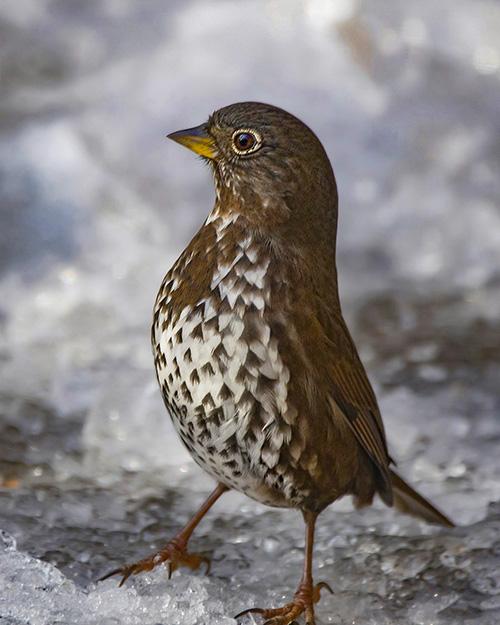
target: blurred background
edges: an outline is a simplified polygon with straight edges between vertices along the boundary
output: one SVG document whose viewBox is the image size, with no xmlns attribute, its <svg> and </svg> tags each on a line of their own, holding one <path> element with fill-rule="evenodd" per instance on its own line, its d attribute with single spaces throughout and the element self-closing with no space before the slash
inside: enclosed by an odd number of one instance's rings
<svg viewBox="0 0 500 625">
<path fill-rule="evenodd" d="M 500 362 L 500 4 L 492 0 L 424 0 L 412 3 L 393 0 L 183 0 L 6 0 L 0 7 L 0 525 L 32 559 L 4 584 L 25 589 L 25 571 L 45 561 L 55 565 L 81 589 L 121 561 L 145 556 L 183 523 L 213 485 L 191 461 L 173 432 L 156 384 L 149 344 L 152 303 L 164 274 L 209 213 L 215 197 L 209 171 L 191 153 L 164 139 L 167 133 L 203 122 L 213 110 L 236 101 L 257 100 L 280 106 L 304 120 L 322 140 L 336 173 L 340 197 L 338 265 L 343 309 L 380 399 L 391 451 L 403 473 L 462 525 L 475 524 L 473 532 L 462 529 L 444 539 L 438 532 L 381 507 L 352 515 L 349 501 L 325 512 L 323 576 L 335 586 L 337 604 L 358 612 L 359 623 L 386 623 L 392 613 L 408 623 L 491 623 L 500 616 L 500 576 L 486 555 L 500 547 L 494 533 L 500 498 Z M 200 533 L 199 543 L 218 561 L 213 573 L 223 589 L 232 578 L 259 594 L 276 586 L 290 595 L 300 574 L 298 567 L 278 579 L 272 563 L 302 542 L 301 518 L 261 507 L 231 494 L 226 507 Z M 393 535 L 412 536 L 411 550 L 433 551 L 435 560 L 422 560 L 405 578 L 406 552 L 383 559 Z M 416 598 L 425 606 L 435 586 L 451 587 L 443 602 L 417 611 Z M 249 542 L 241 554 L 223 545 L 227 536 L 232 545 Z M 287 538 L 276 535 L 268 544 L 270 520 Z M 359 554 L 368 534 L 375 547 Z M 251 544 L 264 552 L 257 565 Z M 401 597 L 395 609 L 390 593 Z"/>
</svg>

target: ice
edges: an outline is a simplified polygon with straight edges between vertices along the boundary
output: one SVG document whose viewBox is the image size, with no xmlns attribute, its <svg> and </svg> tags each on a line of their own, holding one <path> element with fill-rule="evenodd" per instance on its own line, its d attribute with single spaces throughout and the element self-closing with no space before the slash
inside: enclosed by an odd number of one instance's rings
<svg viewBox="0 0 500 625">
<path fill-rule="evenodd" d="M 499 534 L 500 466 L 498 462 L 500 367 L 498 363 L 500 291 L 499 133 L 500 105 L 500 8 L 489 0 L 403 3 L 392 0 L 270 0 L 263 2 L 128 0 L 72 3 L 23 0 L 0 6 L 0 529 L 0 621 L 18 624 L 235 623 L 231 616 L 252 605 L 271 606 L 290 600 L 300 577 L 304 528 L 300 513 L 268 509 L 233 493 L 224 496 L 194 534 L 192 548 L 212 558 L 211 574 L 181 570 L 169 582 L 162 567 L 119 586 L 115 578 L 95 583 L 107 571 L 152 553 L 173 536 L 213 488 L 180 444 L 163 407 L 155 378 L 149 344 L 151 309 L 161 278 L 209 211 L 214 197 L 209 171 L 188 152 L 166 141 L 166 133 L 201 123 L 216 107 L 253 98 L 281 106 L 305 120 L 322 139 L 336 171 L 340 196 L 338 263 L 343 309 L 377 391 L 397 469 L 459 524 L 456 530 L 432 528 L 377 504 L 357 513 L 347 498 L 324 512 L 319 519 L 314 565 L 315 579 L 330 582 L 336 595 L 325 593 L 317 607 L 318 623 L 441 625 L 500 623 Z"/>
<path fill-rule="evenodd" d="M 119 590 L 114 583 L 105 582 L 85 590 L 70 581 L 49 563 L 40 561 L 16 550 L 14 539 L 4 532 L 1 537 L 3 544 L 0 552 L 2 599 L 2 620 L 9 623 L 40 625 L 73 625 L 77 623 L 98 623 L 106 625 L 135 624 L 139 614 L 142 623 L 166 623 L 178 625 L 202 625 L 208 620 L 216 625 L 231 625 L 235 620 L 222 614 L 225 608 L 224 585 L 208 579 L 177 577 L 170 581 L 145 576 L 132 588 Z M 211 608 L 207 617 L 207 602 Z"/>
</svg>

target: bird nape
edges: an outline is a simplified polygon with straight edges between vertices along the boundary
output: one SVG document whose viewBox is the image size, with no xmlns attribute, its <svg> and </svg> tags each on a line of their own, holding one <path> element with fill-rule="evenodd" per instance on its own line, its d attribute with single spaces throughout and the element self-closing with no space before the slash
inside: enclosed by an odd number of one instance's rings
<svg viewBox="0 0 500 625">
<path fill-rule="evenodd" d="M 209 561 L 186 550 L 189 537 L 204 515 L 224 492 L 233 488 L 266 505 L 302 510 L 306 527 L 304 568 L 298 588 L 290 604 L 273 609 L 255 608 L 239 613 L 258 612 L 268 625 L 287 625 L 304 613 L 307 625 L 314 625 L 314 607 L 327 583 L 313 584 L 312 563 L 315 521 L 324 508 L 345 495 L 353 495 L 357 506 L 369 505 L 377 492 L 386 503 L 433 523 L 451 527 L 452 523 L 390 468 L 384 426 L 374 393 L 343 318 L 339 302 L 335 256 L 338 199 L 335 178 L 326 153 L 314 133 L 296 117 L 268 104 L 245 102 L 219 109 L 203 125 L 168 136 L 203 157 L 213 169 L 217 197 L 212 212 L 163 280 L 154 307 L 152 339 L 155 366 L 163 398 L 175 428 L 194 460 L 217 481 L 217 487 L 190 522 L 160 551 L 136 563 L 123 566 L 105 576 L 122 575 L 121 585 L 128 577 L 164 563 L 170 574 L 180 565 L 195 569 Z"/>
</svg>

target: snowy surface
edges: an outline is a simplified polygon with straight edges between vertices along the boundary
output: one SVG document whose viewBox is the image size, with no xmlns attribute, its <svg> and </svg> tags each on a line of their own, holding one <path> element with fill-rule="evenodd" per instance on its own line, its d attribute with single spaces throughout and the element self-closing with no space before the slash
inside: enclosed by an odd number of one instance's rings
<svg viewBox="0 0 500 625">
<path fill-rule="evenodd" d="M 161 279 L 210 209 L 214 198 L 209 172 L 187 151 L 165 140 L 166 133 L 200 123 L 216 108 L 240 100 L 259 100 L 279 105 L 302 118 L 319 134 L 335 167 L 340 193 L 339 273 L 345 312 L 380 399 L 391 449 L 402 473 L 461 525 L 453 531 L 429 527 L 379 505 L 354 513 L 349 500 L 337 503 L 320 516 L 314 563 L 315 579 L 330 582 L 336 595 L 325 594 L 317 608 L 317 624 L 491 625 L 500 622 L 500 366 L 498 356 L 500 341 L 500 5 L 491 1 L 305 0 L 227 1 L 102 0 L 98 1 L 8 0 L 0 5 L 0 524 L 0 622 L 11 624 L 191 625 L 236 623 L 231 617 L 246 607 L 277 605 L 292 598 L 302 567 L 303 524 L 299 513 L 268 509 L 233 493 L 224 496 L 199 527 L 191 547 L 212 558 L 210 576 L 180 570 L 169 582 L 163 569 L 133 578 L 120 590 L 115 579 L 94 583 L 109 569 L 145 556 L 166 543 L 214 486 L 192 462 L 174 435 L 157 388 L 149 346 L 150 311 Z"/>
</svg>

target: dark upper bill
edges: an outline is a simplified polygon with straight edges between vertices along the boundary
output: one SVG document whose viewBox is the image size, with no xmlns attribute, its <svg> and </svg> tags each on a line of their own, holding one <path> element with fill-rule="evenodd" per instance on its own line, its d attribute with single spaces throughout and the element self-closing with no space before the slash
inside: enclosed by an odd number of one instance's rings
<svg viewBox="0 0 500 625">
<path fill-rule="evenodd" d="M 207 134 L 205 124 L 200 125 L 200 126 L 178 131 L 166 136 L 193 151 L 199 155 L 208 158 L 215 158 L 215 147 L 212 138 Z"/>
</svg>

